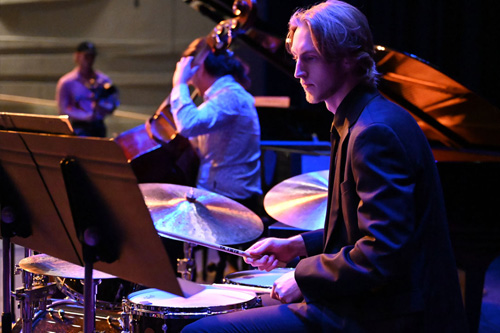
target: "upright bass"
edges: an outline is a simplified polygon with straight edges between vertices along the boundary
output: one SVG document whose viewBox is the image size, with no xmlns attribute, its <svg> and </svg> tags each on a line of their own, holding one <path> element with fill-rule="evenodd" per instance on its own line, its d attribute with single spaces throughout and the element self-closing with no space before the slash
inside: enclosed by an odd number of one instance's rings
<svg viewBox="0 0 500 333">
<path fill-rule="evenodd" d="M 153 116 L 147 120 L 144 124 L 122 133 L 114 139 L 119 144 L 132 167 L 139 183 L 167 183 L 195 187 L 200 161 L 188 138 L 182 136 L 178 132 L 172 115 L 170 111 L 170 98 L 168 97 L 160 106 Z M 255 19 L 256 15 L 255 0 L 235 0 L 232 6 L 232 10 L 235 17 L 221 21 L 205 38 L 206 46 L 200 50 L 193 50 L 193 42 L 184 53 L 189 55 L 192 51 L 196 51 L 193 62 L 193 66 L 202 63 L 210 52 L 218 53 L 226 49 L 237 35 L 245 32 Z"/>
</svg>

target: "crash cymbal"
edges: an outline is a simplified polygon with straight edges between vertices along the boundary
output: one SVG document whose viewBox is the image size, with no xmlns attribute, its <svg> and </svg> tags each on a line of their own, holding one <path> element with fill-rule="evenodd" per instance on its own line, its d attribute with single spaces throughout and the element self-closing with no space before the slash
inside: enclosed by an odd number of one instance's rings
<svg viewBox="0 0 500 333">
<path fill-rule="evenodd" d="M 167 236 L 174 239 L 176 234 L 182 237 L 205 242 L 226 245 L 232 245 L 244 243 L 257 239 L 263 233 L 263 223 L 257 215 L 244 206 L 226 197 L 208 191 L 190 187 L 170 184 L 152 183 L 148 184 L 139 184 L 141 191 L 154 223 L 161 236 Z"/>
<path fill-rule="evenodd" d="M 20 268 L 34 274 L 37 274 L 49 276 L 54 276 L 73 279 L 85 279 L 85 268 L 54 257 L 49 256 L 45 254 L 38 254 L 22 259 L 19 263 Z M 115 278 L 115 276 L 104 273 L 94 269 L 92 275 L 93 279 L 106 279 Z"/>
<path fill-rule="evenodd" d="M 264 208 L 269 215 L 278 221 L 287 225 L 306 230 L 314 230 L 323 228 L 326 214 L 326 209 L 328 189 L 328 170 L 323 170 L 299 175 L 288 179 L 274 186 L 266 195 L 264 199 Z"/>
</svg>

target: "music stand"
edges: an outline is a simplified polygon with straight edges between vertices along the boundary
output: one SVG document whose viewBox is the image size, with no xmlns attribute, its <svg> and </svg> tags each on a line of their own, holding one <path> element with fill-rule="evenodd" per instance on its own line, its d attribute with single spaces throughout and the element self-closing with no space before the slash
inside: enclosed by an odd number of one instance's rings
<svg viewBox="0 0 500 333">
<path fill-rule="evenodd" d="M 108 262 L 96 261 L 93 268 L 136 283 L 170 292 L 179 295 L 187 295 L 190 291 L 181 287 L 170 264 L 168 256 L 156 231 L 132 170 L 125 158 L 121 149 L 114 141 L 106 139 L 73 137 L 67 136 L 0 131 L 0 164 L 13 164 L 4 169 L 8 177 L 15 180 L 16 186 L 25 186 L 17 189 L 33 215 L 30 219 L 31 235 L 26 238 L 13 237 L 13 242 L 79 265 L 90 263 L 83 249 L 76 244 L 86 241 L 92 243 L 102 237 L 104 252 L 97 251 L 96 260 L 104 259 Z M 18 144 L 16 153 L 27 159 L 32 158 L 32 163 L 18 163 L 17 167 L 23 167 L 33 174 L 38 173 L 43 186 L 26 186 L 23 173 L 15 170 L 13 161 L 4 157 L 13 145 L 12 141 Z M 34 198 L 39 196 L 42 191 L 52 202 L 53 210 L 57 211 L 58 219 L 46 218 L 42 219 L 37 215 L 39 207 L 34 205 Z M 93 208 L 100 211 L 89 215 L 99 221 L 84 221 L 79 215 L 86 209 L 77 202 L 87 195 L 91 199 L 84 202 L 91 213 Z M 57 246 L 53 244 L 53 235 L 66 240 Z M 92 236 L 93 232 L 103 231 L 100 236 Z M 46 242 L 34 242 L 37 236 Z M 20 141 L 25 145 L 25 150 L 21 152 Z M 51 230 L 59 230 L 57 235 Z M 45 223 L 52 224 L 48 229 Z M 199 287 L 193 284 L 187 287 Z M 61 228 L 68 231 L 61 233 Z M 85 322 L 90 325 L 86 318 Z"/>
<path fill-rule="evenodd" d="M 18 113 L 0 112 L 0 130 L 10 130 L 28 132 L 57 134 L 66 135 L 70 135 L 74 134 L 68 115 L 61 115 L 57 116 L 51 115 L 24 114 Z"/>
<path fill-rule="evenodd" d="M 12 321 L 10 301 L 11 285 L 11 275 L 12 265 L 10 255 L 10 239 L 15 235 L 22 237 L 28 237 L 31 233 L 29 219 L 35 214 L 34 219 L 39 221 L 45 217 L 51 220 L 57 221 L 58 217 L 44 191 L 39 191 L 40 197 L 36 198 L 41 209 L 31 213 L 29 207 L 34 207 L 32 203 L 25 203 L 24 199 L 30 201 L 33 197 L 27 197 L 17 189 L 22 192 L 30 184 L 36 188 L 43 188 L 39 177 L 33 168 L 26 168 L 32 161 L 25 155 L 18 152 L 25 152 L 26 148 L 21 139 L 2 141 L 0 145 L 8 150 L 2 150 L 4 159 L 4 166 L 0 165 L 0 180 L 1 196 L 0 205 L 2 209 L 1 232 L 3 247 L 3 268 L 4 278 L 3 282 L 4 300 L 4 312 L 2 316 L 2 328 L 10 333 Z M 0 112 L 0 130 L 10 130 L 43 133 L 47 133 L 71 135 L 73 131 L 68 116 L 53 116 Z M 25 177 L 17 177 L 10 179 L 7 175 L 7 170 L 9 174 L 13 172 L 22 173 Z M 58 248 L 65 239 L 58 239 L 55 243 L 46 245 Z M 45 242 L 35 235 L 32 241 L 38 244 Z M 65 254 L 66 259 L 70 258 L 72 251 Z M 21 185 L 15 184 L 21 181 Z M 49 248 L 48 252 L 52 252 Z"/>
</svg>

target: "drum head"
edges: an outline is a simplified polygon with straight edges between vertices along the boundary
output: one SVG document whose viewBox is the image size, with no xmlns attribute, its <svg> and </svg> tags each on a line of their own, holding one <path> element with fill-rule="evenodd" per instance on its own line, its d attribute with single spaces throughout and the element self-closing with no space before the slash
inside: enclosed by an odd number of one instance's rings
<svg viewBox="0 0 500 333">
<path fill-rule="evenodd" d="M 268 272 L 256 270 L 250 270 L 232 273 L 228 275 L 224 278 L 224 282 L 230 284 L 244 285 L 246 286 L 266 288 L 271 288 L 276 280 L 285 274 L 295 270 L 293 268 L 277 268 Z"/>
<path fill-rule="evenodd" d="M 190 297 L 186 298 L 156 289 L 147 289 L 132 293 L 128 297 L 129 302 L 132 314 L 165 318 L 200 318 L 209 315 L 221 314 L 241 310 L 258 306 L 258 300 L 255 293 L 229 290 L 219 288 L 207 285 L 204 290 Z"/>
</svg>

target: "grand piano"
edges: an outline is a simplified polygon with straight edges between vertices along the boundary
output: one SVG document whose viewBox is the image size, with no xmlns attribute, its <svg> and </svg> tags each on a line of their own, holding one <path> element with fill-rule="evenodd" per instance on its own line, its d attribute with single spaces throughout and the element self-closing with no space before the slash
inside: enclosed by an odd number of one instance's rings
<svg viewBox="0 0 500 333">
<path fill-rule="evenodd" d="M 432 147 L 442 182 L 449 222 L 450 235 L 460 273 L 465 306 L 471 332 L 477 332 L 479 325 L 485 274 L 492 261 L 500 255 L 500 221 L 496 207 L 500 202 L 500 110 L 459 83 L 442 73 L 423 59 L 382 46 L 376 46 L 377 67 L 381 75 L 379 89 L 386 97 L 400 105 L 412 114 L 422 128 Z M 251 27 L 234 41 L 237 54 L 250 63 L 265 60 L 265 65 L 258 68 L 265 68 L 264 80 L 272 94 L 281 93 L 291 97 L 291 106 L 285 109 L 258 108 L 262 131 L 262 140 L 286 140 L 291 151 L 304 149 L 304 145 L 294 147 L 293 142 L 313 139 L 328 140 L 331 116 L 324 107 L 307 105 L 304 100 L 297 97 L 303 95 L 300 85 L 293 78 L 293 62 L 284 50 L 284 33 L 278 36 L 261 14 Z M 217 22 L 232 16 L 232 0 L 183 0 L 190 6 Z M 294 171 L 289 171 L 286 176 L 293 176 Z M 269 188 L 275 184 L 263 184 Z"/>
</svg>

